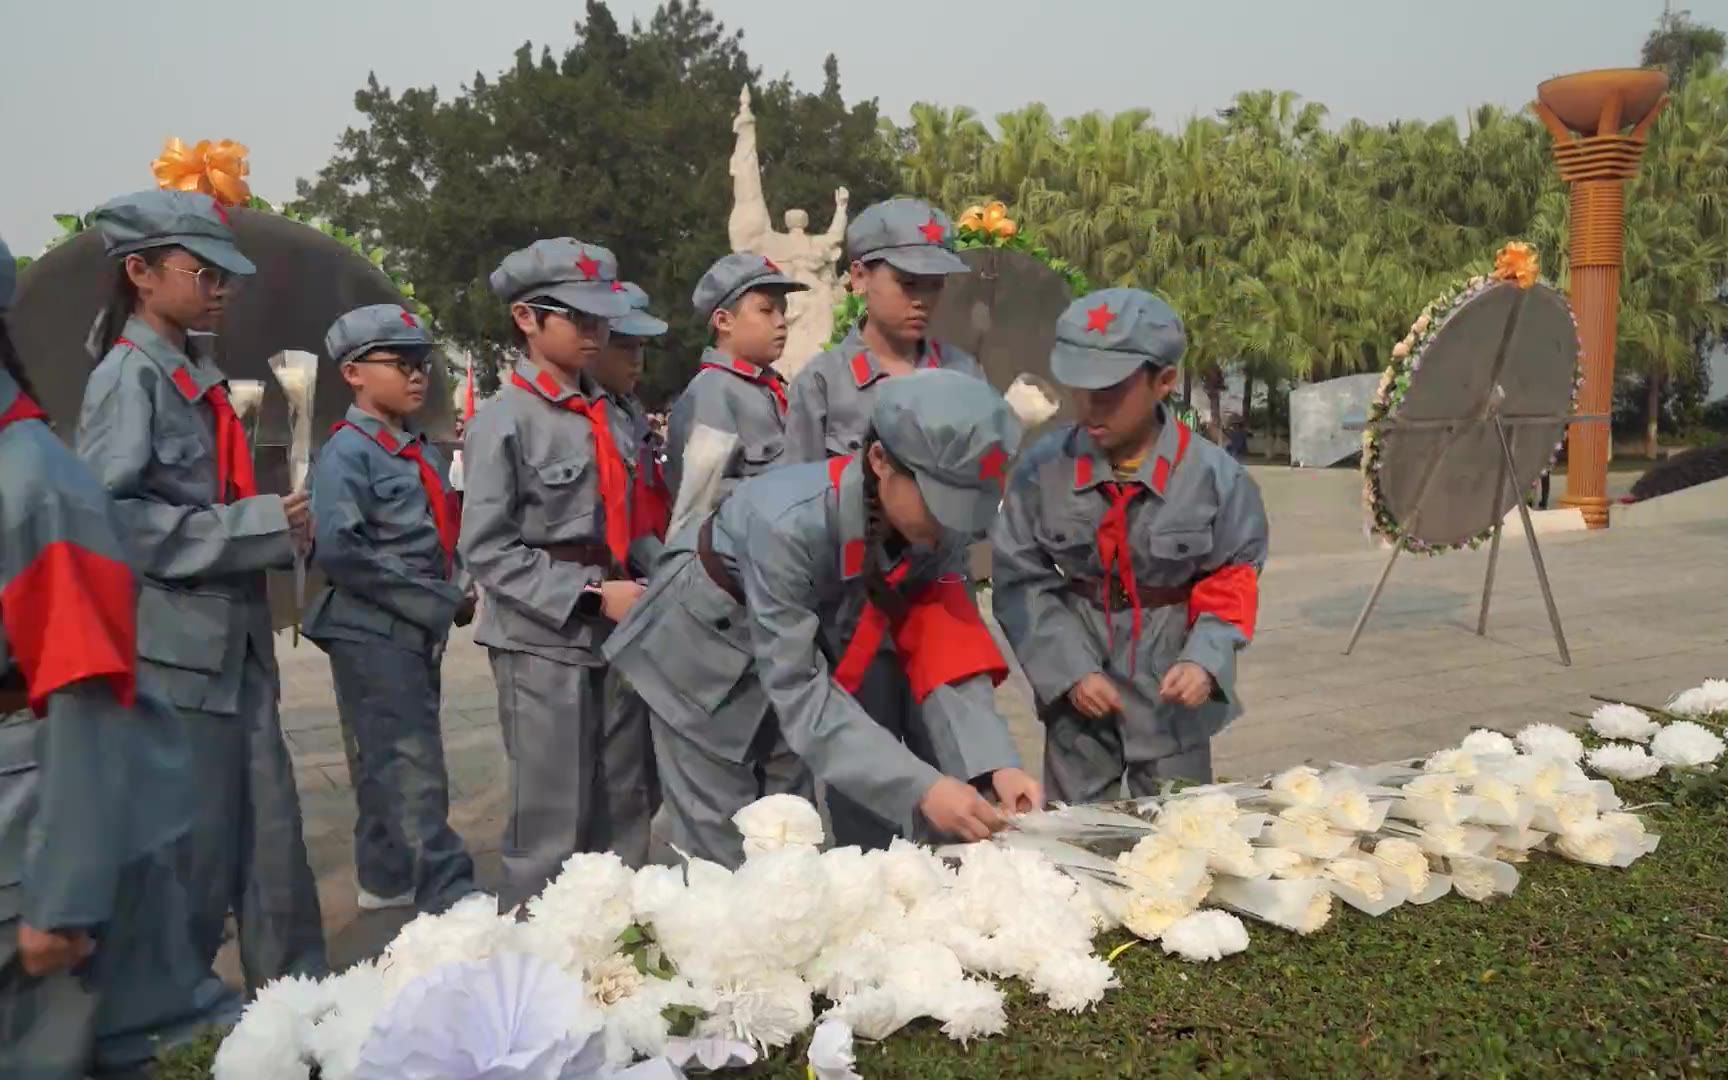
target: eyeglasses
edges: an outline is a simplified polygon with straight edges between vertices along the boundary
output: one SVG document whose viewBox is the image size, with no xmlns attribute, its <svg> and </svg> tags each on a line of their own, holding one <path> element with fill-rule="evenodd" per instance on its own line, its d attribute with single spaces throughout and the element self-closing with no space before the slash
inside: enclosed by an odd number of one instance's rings
<svg viewBox="0 0 1728 1080">
<path fill-rule="evenodd" d="M 531 303 L 526 302 L 522 305 L 531 309 L 561 316 L 578 327 L 591 330 L 600 326 L 609 325 L 609 319 L 576 310 L 565 306 Z"/>
<path fill-rule="evenodd" d="M 163 262 L 165 268 L 194 278 L 198 289 L 202 292 L 208 294 L 220 291 L 233 291 L 238 287 L 239 277 L 221 268 L 213 266 L 204 266 L 195 271 Z"/>
<path fill-rule="evenodd" d="M 428 356 L 398 356 L 386 359 L 381 356 L 363 356 L 363 358 L 352 359 L 346 363 L 373 363 L 373 365 L 390 365 L 407 378 L 411 375 L 424 375 L 432 369 L 432 358 Z"/>
</svg>

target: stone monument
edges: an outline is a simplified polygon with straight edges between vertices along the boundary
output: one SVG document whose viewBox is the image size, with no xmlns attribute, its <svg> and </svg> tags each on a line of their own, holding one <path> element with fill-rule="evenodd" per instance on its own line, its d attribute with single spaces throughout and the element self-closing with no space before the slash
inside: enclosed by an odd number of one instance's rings
<svg viewBox="0 0 1728 1080">
<path fill-rule="evenodd" d="M 740 94 L 740 108 L 733 125 L 737 138 L 730 165 L 735 201 L 727 224 L 732 251 L 748 251 L 773 260 L 786 274 L 809 288 L 788 297 L 788 339 L 778 369 L 789 378 L 820 349 L 832 331 L 832 315 L 844 292 L 834 269 L 843 247 L 849 194 L 844 186 L 835 190 L 835 214 L 825 233 L 816 236 L 807 232 L 809 217 L 802 209 L 788 210 L 784 217 L 786 232 L 774 231 L 763 190 L 749 87 L 745 85 Z"/>
</svg>

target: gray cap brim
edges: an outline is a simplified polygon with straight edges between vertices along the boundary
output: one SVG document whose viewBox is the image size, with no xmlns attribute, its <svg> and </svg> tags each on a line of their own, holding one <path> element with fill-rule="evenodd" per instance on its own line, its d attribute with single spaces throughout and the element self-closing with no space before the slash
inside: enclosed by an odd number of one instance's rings
<svg viewBox="0 0 1728 1080">
<path fill-rule="evenodd" d="M 1056 381 L 1066 387 L 1085 390 L 1103 390 L 1114 386 L 1129 378 L 1146 365 L 1160 366 L 1153 358 L 1141 353 L 1089 348 L 1058 340 L 1052 347 L 1051 372 Z"/>
<path fill-rule="evenodd" d="M 422 338 L 401 340 L 378 340 L 364 343 L 348 351 L 337 361 L 339 365 L 356 359 L 372 351 L 386 349 L 403 353 L 412 352 L 428 353 L 433 348 L 433 344 Z"/>
<path fill-rule="evenodd" d="M 638 310 L 632 310 L 629 314 L 610 320 L 610 332 L 615 335 L 644 338 L 660 336 L 668 330 L 668 323 L 649 314 Z"/>
<path fill-rule="evenodd" d="M 914 471 L 924 501 L 939 524 L 946 530 L 970 537 L 975 536 L 987 530 L 997 514 L 1001 501 L 1001 491 L 990 488 L 964 488 L 948 484 L 920 471 Z"/>
<path fill-rule="evenodd" d="M 758 289 L 771 292 L 788 293 L 809 290 L 808 286 L 782 274 L 771 274 L 751 279 L 735 288 L 720 298 L 709 311 L 710 316 L 713 311 L 729 307 L 740 299 L 745 293 Z"/>
<path fill-rule="evenodd" d="M 609 319 L 620 317 L 633 311 L 628 295 L 613 289 L 610 283 L 586 283 L 564 282 L 532 290 L 532 296 L 546 296 L 580 312 Z M 525 300 L 532 297 L 524 296 L 518 300 Z"/>
<path fill-rule="evenodd" d="M 902 247 L 882 249 L 865 254 L 863 262 L 886 261 L 903 272 L 925 276 L 971 273 L 971 267 L 953 253 L 939 246 L 931 244 L 921 244 Z"/>
<path fill-rule="evenodd" d="M 234 246 L 211 238 L 183 236 L 168 238 L 167 244 L 181 247 L 208 263 L 235 275 L 250 276 L 256 272 L 256 266 Z"/>
</svg>

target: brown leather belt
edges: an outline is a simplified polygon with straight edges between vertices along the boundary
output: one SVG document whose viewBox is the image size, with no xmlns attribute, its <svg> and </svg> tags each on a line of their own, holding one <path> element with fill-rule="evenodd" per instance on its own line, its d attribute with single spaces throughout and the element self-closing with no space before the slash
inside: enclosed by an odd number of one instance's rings
<svg viewBox="0 0 1728 1080">
<path fill-rule="evenodd" d="M 1131 607 L 1127 593 L 1118 579 L 1102 580 L 1071 580 L 1066 584 L 1067 591 L 1086 600 L 1101 609 L 1124 610 Z M 1136 589 L 1142 609 L 1186 605 L 1190 597 L 1192 585 L 1175 586 L 1141 586 Z"/>
<path fill-rule="evenodd" d="M 698 532 L 697 557 L 704 570 L 715 584 L 742 606 L 746 602 L 742 589 L 712 546 L 713 514 L 703 520 Z"/>
<path fill-rule="evenodd" d="M 566 542 L 539 546 L 537 550 L 544 551 L 553 561 L 591 566 L 600 566 L 606 568 L 607 578 L 619 577 L 609 548 L 605 544 L 586 542 Z"/>
</svg>

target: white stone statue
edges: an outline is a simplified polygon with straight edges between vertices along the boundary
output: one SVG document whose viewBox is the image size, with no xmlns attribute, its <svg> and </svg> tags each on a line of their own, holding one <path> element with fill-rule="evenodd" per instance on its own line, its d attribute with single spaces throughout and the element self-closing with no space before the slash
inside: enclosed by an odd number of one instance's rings
<svg viewBox="0 0 1728 1080">
<path fill-rule="evenodd" d="M 844 242 L 849 194 L 844 186 L 835 190 L 835 214 L 825 233 L 813 236 L 807 232 L 809 217 L 802 209 L 788 210 L 784 217 L 786 232 L 774 231 L 763 191 L 749 87 L 745 85 L 740 94 L 740 107 L 733 126 L 738 138 L 729 164 L 734 186 L 734 205 L 727 223 L 732 250 L 757 253 L 777 263 L 788 276 L 809 287 L 806 291 L 789 294 L 788 305 L 788 339 L 778 369 L 789 378 L 820 349 L 832 330 L 832 312 L 845 293 L 834 270 Z"/>
</svg>

